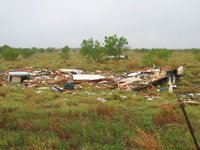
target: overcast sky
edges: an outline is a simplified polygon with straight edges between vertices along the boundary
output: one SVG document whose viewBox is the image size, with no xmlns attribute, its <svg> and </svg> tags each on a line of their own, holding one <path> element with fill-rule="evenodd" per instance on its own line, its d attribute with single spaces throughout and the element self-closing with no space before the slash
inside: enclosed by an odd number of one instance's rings
<svg viewBox="0 0 200 150">
<path fill-rule="evenodd" d="M 200 0 L 0 0 L 0 47 L 6 44 L 12 47 L 36 47 L 40 48 L 55 47 L 59 48 L 68 45 L 71 47 L 79 47 L 83 39 L 89 39 L 90 37 L 103 43 L 105 36 L 111 36 L 115 34 L 119 37 L 124 36 L 128 40 L 130 47 L 135 48 L 194 48 L 200 48 Z"/>
</svg>

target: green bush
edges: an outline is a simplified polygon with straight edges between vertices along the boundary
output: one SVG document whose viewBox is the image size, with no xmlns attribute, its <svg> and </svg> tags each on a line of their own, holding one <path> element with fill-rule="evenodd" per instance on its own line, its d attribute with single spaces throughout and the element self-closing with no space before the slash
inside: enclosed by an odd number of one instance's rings
<svg viewBox="0 0 200 150">
<path fill-rule="evenodd" d="M 49 47 L 45 50 L 49 53 L 53 53 L 51 52 L 55 51 L 55 48 Z"/>
<path fill-rule="evenodd" d="M 194 55 L 195 53 L 195 59 L 198 61 L 200 61 L 200 49 L 193 49 L 192 53 L 193 52 Z"/>
<path fill-rule="evenodd" d="M 173 52 L 173 51 L 165 49 L 153 49 L 149 51 L 149 53 L 143 56 L 143 64 L 148 66 L 152 66 L 152 64 L 156 64 L 160 62 L 163 63 L 159 65 L 166 65 Z"/>
<path fill-rule="evenodd" d="M 37 49 L 32 48 L 32 49 L 27 48 L 23 48 L 22 50 L 21 48 L 21 54 L 24 58 L 28 58 L 32 55 L 37 52 Z"/>
<path fill-rule="evenodd" d="M 5 49 L 2 53 L 2 57 L 6 60 L 16 60 L 20 52 L 18 49 L 10 48 Z"/>
<path fill-rule="evenodd" d="M 41 48 L 37 50 L 41 53 L 44 53 L 45 51 L 45 49 L 43 48 Z"/>
<path fill-rule="evenodd" d="M 197 54 L 200 53 L 200 49 L 197 49 L 193 48 L 192 51 L 193 54 Z"/>
<path fill-rule="evenodd" d="M 62 59 L 68 59 L 69 55 L 70 48 L 68 47 L 70 46 L 66 46 L 60 50 L 63 52 L 59 54 Z"/>
</svg>

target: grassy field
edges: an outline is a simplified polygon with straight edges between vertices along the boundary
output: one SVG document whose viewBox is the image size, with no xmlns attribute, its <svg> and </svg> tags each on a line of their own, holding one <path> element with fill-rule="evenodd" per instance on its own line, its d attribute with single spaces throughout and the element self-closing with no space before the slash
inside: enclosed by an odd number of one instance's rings
<svg viewBox="0 0 200 150">
<path fill-rule="evenodd" d="M 175 92 L 178 92 L 183 95 L 193 93 L 197 98 L 196 93 L 200 93 L 200 89 L 198 86 L 200 82 L 200 62 L 195 61 L 195 55 L 191 52 L 183 52 L 175 51 L 167 64 L 175 68 L 184 65 L 184 79 L 177 81 L 177 88 L 173 93 L 169 93 L 167 90 L 162 92 L 150 92 L 146 90 L 140 91 L 112 91 L 112 89 L 100 90 L 94 85 L 90 84 L 76 85 L 76 89 L 65 94 L 58 92 L 53 92 L 49 89 L 45 90 L 40 90 L 42 93 L 37 93 L 38 87 L 30 88 L 21 87 L 19 84 L 6 83 L 4 87 L 1 83 L 0 90 L 0 149 L 82 149 L 107 149 L 109 150 L 126 149 L 191 149 L 195 148 L 194 144 L 182 112 L 179 106 L 172 103 L 178 101 Z M 70 51 L 68 60 L 60 59 L 59 52 L 47 53 L 37 53 L 29 58 L 25 59 L 19 55 L 16 61 L 5 61 L 0 58 L 0 71 L 29 67 L 33 67 L 31 70 L 49 69 L 53 71 L 64 68 L 72 68 L 81 69 L 88 73 L 98 70 L 117 75 L 122 73 L 140 69 L 147 66 L 142 64 L 142 59 L 143 53 L 137 53 L 133 51 L 128 52 L 129 60 L 120 60 L 119 62 L 111 61 L 103 63 L 87 63 L 84 57 L 79 54 L 78 51 Z M 200 118 L 199 114 L 200 110 L 199 106 L 189 105 L 185 105 L 185 108 L 195 133 L 195 134 L 200 145 Z M 157 95 L 152 101 L 148 101 L 144 96 L 145 92 L 151 95 Z M 106 99 L 105 103 L 96 99 L 100 97 Z M 166 88 L 166 83 L 162 83 L 160 88 Z M 188 100 L 187 96 L 182 100 Z"/>
</svg>

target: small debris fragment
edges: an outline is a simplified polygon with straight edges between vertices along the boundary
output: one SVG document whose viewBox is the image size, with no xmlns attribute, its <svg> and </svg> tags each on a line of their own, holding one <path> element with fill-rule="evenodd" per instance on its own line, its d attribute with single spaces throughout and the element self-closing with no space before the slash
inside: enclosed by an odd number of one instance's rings
<svg viewBox="0 0 200 150">
<path fill-rule="evenodd" d="M 101 97 L 97 98 L 97 100 L 99 100 L 103 102 L 107 101 L 103 98 L 99 98 Z"/>
</svg>

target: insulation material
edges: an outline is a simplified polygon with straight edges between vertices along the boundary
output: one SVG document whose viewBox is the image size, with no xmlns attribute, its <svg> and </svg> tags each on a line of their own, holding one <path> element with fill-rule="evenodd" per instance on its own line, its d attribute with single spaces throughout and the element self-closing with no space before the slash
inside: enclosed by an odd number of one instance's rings
<svg viewBox="0 0 200 150">
<path fill-rule="evenodd" d="M 105 77 L 100 75 L 89 75 L 84 74 L 80 75 L 73 75 L 73 80 L 98 80 L 105 79 Z"/>
</svg>

